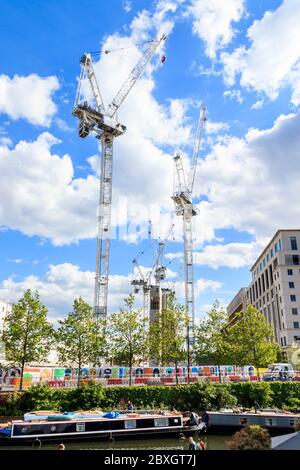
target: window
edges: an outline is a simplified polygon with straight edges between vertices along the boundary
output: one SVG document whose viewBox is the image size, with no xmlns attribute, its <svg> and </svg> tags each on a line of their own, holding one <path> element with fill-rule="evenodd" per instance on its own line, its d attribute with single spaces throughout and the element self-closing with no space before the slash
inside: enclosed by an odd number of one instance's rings
<svg viewBox="0 0 300 470">
<path fill-rule="evenodd" d="M 284 339 L 280 338 L 281 346 L 283 346 L 283 340 Z"/>
<path fill-rule="evenodd" d="M 297 308 L 292 308 L 292 315 L 297 315 L 298 313 L 298 312 Z"/>
<path fill-rule="evenodd" d="M 293 265 L 299 265 L 299 256 L 297 255 L 293 255 L 292 257 L 293 261 Z"/>
<path fill-rule="evenodd" d="M 128 420 L 125 420 L 124 423 L 125 429 L 132 429 L 137 427 L 136 420 L 132 419 Z"/>
<path fill-rule="evenodd" d="M 271 257 L 272 258 L 274 254 L 273 250 L 272 248 L 270 253 Z"/>
<path fill-rule="evenodd" d="M 278 241 L 279 245 L 279 249 L 282 250 L 282 245 L 281 240 Z"/>
<path fill-rule="evenodd" d="M 293 322 L 293 326 L 295 329 L 299 329 L 299 322 Z"/>
<path fill-rule="evenodd" d="M 284 345 L 285 347 L 287 343 L 286 342 L 286 338 L 284 335 L 283 340 Z"/>
<path fill-rule="evenodd" d="M 286 324 L 282 323 L 282 329 L 285 329 L 285 325 Z"/>
<path fill-rule="evenodd" d="M 300 336 L 294 336 L 294 341 L 299 341 L 300 340 Z"/>
<path fill-rule="evenodd" d="M 265 423 L 266 421 L 266 426 L 268 427 L 272 427 L 277 425 L 277 420 L 273 418 L 266 418 Z"/>
<path fill-rule="evenodd" d="M 269 254 L 267 254 L 267 262 L 269 262 Z"/>
<path fill-rule="evenodd" d="M 293 275 L 293 270 L 292 269 L 288 269 L 287 272 L 288 275 Z"/>
<path fill-rule="evenodd" d="M 265 268 L 266 264 L 266 259 L 264 257 L 263 261 L 263 265 Z"/>
<path fill-rule="evenodd" d="M 85 430 L 85 423 L 76 423 L 76 432 L 84 432 Z"/>
<path fill-rule="evenodd" d="M 282 299 L 280 295 L 279 299 L 280 303 L 282 303 Z"/>
<path fill-rule="evenodd" d="M 169 422 L 168 418 L 156 418 L 155 417 L 154 422 L 155 427 L 167 427 L 169 426 Z"/>
<path fill-rule="evenodd" d="M 278 251 L 278 243 L 276 243 L 275 246 L 275 253 L 279 252 Z"/>
<path fill-rule="evenodd" d="M 296 237 L 290 237 L 291 249 L 292 250 L 297 250 L 297 242 Z"/>
<path fill-rule="evenodd" d="M 262 263 L 260 263 L 260 271 L 262 271 Z"/>
<path fill-rule="evenodd" d="M 296 295 L 290 295 L 290 298 L 291 302 L 295 302 L 296 300 Z"/>
<path fill-rule="evenodd" d="M 294 287 L 294 282 L 289 282 L 289 288 L 294 288 L 295 286 Z"/>
</svg>

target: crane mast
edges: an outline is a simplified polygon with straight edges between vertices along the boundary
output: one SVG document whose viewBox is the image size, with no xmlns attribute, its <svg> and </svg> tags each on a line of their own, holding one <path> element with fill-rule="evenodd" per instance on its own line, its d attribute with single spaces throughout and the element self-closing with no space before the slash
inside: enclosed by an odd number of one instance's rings
<svg viewBox="0 0 300 470">
<path fill-rule="evenodd" d="M 162 308 L 162 294 L 160 285 L 162 280 L 166 279 L 166 266 L 163 265 L 163 254 L 165 246 L 173 229 L 174 225 L 173 222 L 165 238 L 159 241 L 157 250 L 155 258 L 152 266 L 146 275 L 144 275 L 138 263 L 137 258 L 133 259 L 133 264 L 137 269 L 140 278 L 135 277 L 130 284 L 134 286 L 134 292 L 137 293 L 141 287 L 143 290 L 143 310 L 144 316 L 150 323 L 150 312 L 151 290 L 151 282 L 152 274 L 154 278 L 156 286 L 159 290 L 159 312 Z M 140 255 L 144 253 L 143 251 Z"/>
<path fill-rule="evenodd" d="M 107 306 L 109 271 L 112 191 L 113 165 L 113 150 L 114 138 L 124 134 L 126 127 L 118 122 L 117 111 L 155 53 L 160 44 L 167 38 L 164 34 L 162 37 L 151 42 L 114 98 L 106 110 L 93 66 L 91 54 L 85 53 L 80 60 L 81 70 L 73 111 L 73 115 L 77 117 L 79 122 L 78 133 L 81 138 L 86 138 L 92 131 L 101 142 L 101 158 L 100 181 L 98 209 L 96 253 L 96 263 L 94 297 L 94 311 L 97 320 L 105 320 L 107 315 Z M 91 106 L 84 100 L 83 86 L 85 80 L 88 80 L 95 106 Z"/>
<path fill-rule="evenodd" d="M 177 152 L 174 158 L 175 168 L 174 192 L 172 197 L 175 207 L 175 212 L 177 216 L 182 216 L 183 222 L 184 256 L 185 288 L 185 302 L 186 312 L 188 316 L 188 322 L 186 339 L 188 358 L 188 367 L 190 364 L 191 356 L 194 339 L 194 326 L 195 322 L 194 299 L 193 259 L 193 240 L 192 217 L 197 215 L 198 211 L 193 205 L 192 200 L 192 195 L 195 176 L 203 131 L 206 120 L 206 108 L 202 103 L 198 122 L 194 145 L 192 161 L 187 186 L 185 182 L 185 176 L 181 156 Z M 188 368 L 188 376 L 189 374 L 189 366 Z M 177 177 L 177 186 L 176 184 Z"/>
</svg>

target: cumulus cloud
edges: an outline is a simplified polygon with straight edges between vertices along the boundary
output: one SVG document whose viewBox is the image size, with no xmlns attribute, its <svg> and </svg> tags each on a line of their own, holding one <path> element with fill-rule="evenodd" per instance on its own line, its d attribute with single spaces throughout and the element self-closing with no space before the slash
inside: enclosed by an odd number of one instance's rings
<svg viewBox="0 0 300 470">
<path fill-rule="evenodd" d="M 195 265 L 204 265 L 216 269 L 220 267 L 239 268 L 251 265 L 257 257 L 263 247 L 262 243 L 253 242 L 249 243 L 239 243 L 235 242 L 235 243 L 208 245 L 203 248 L 203 250 L 194 252 L 193 260 Z M 183 253 L 169 253 L 166 255 L 166 259 L 183 258 Z"/>
<path fill-rule="evenodd" d="M 51 76 L 43 78 L 36 74 L 32 74 L 27 76 L 21 76 L 15 75 L 12 79 L 6 75 L 0 75 L 0 113 L 6 113 L 11 119 L 16 120 L 21 118 L 26 120 L 35 125 L 39 125 L 49 127 L 51 123 L 51 119 L 55 114 L 57 109 L 52 97 L 55 91 L 59 89 L 59 84 L 58 80 L 55 76 Z"/>
<path fill-rule="evenodd" d="M 255 129 L 250 129 L 244 138 L 238 138 L 227 136 L 222 142 L 218 142 L 213 148 L 212 152 L 204 159 L 200 161 L 195 184 L 195 194 L 207 196 L 197 206 L 201 214 L 193 219 L 196 227 L 196 239 L 201 241 L 203 237 L 201 230 L 205 230 L 207 235 L 219 228 L 233 228 L 256 235 L 257 241 L 271 237 L 278 228 L 290 228 L 300 216 L 300 209 L 296 203 L 298 189 L 297 182 L 299 178 L 300 166 L 299 162 L 300 142 L 299 135 L 300 115 L 296 114 L 281 115 L 271 128 L 263 130 Z"/>
<path fill-rule="evenodd" d="M 250 47 L 239 46 L 232 52 L 225 52 L 221 54 L 221 60 L 223 64 L 226 83 L 231 86 L 238 80 L 241 86 L 263 92 L 272 100 L 277 98 L 280 88 L 289 85 L 292 89 L 292 101 L 294 105 L 299 105 L 299 95 L 298 91 L 300 87 L 299 63 L 300 57 L 300 33 L 298 28 L 300 17 L 300 3 L 296 0 L 283 0 L 282 4 L 273 12 L 267 11 L 261 20 L 255 20 L 248 30 L 247 35 L 250 43 Z"/>
<path fill-rule="evenodd" d="M 26 289 L 38 290 L 40 294 L 41 300 L 49 309 L 49 316 L 52 321 L 55 321 L 66 316 L 72 309 L 74 299 L 80 296 L 93 306 L 94 272 L 88 271 L 83 271 L 76 265 L 69 263 L 61 263 L 63 264 L 51 265 L 45 275 L 40 277 L 32 275 L 26 277 L 22 280 L 18 281 L 11 277 L 4 280 L 0 283 L 0 297 L 7 299 L 11 302 L 16 302 L 24 293 Z M 109 313 L 119 310 L 123 305 L 124 298 L 127 297 L 132 290 L 131 282 L 132 278 L 132 274 L 126 275 L 110 275 L 108 299 Z M 209 291 L 216 291 L 223 285 L 219 282 L 205 279 L 198 279 L 195 283 L 195 296 L 196 298 L 204 292 Z M 182 300 L 184 296 L 184 287 L 182 283 L 176 282 L 173 285 L 177 294 Z M 142 307 L 142 291 L 136 297 L 136 307 Z M 169 287 L 168 283 L 163 283 L 163 287 Z M 172 277 L 176 273 L 168 272 Z"/>
<path fill-rule="evenodd" d="M 193 24 L 193 33 L 200 37 L 200 39 L 204 41 L 206 55 L 212 59 L 215 59 L 218 50 L 224 48 L 233 39 L 235 32 L 231 23 L 238 22 L 244 13 L 245 9 L 245 4 L 244 0 L 225 0 L 227 1 L 212 0 L 208 1 L 204 0 L 192 0 L 192 4 L 188 8 L 188 13 L 192 16 Z"/>
<path fill-rule="evenodd" d="M 252 265 L 263 247 L 262 245 L 255 242 L 250 243 L 230 243 L 223 245 L 220 244 L 216 245 L 207 245 L 202 251 L 194 253 L 194 263 L 200 265 L 205 265 L 216 269 L 223 266 L 231 268 L 239 268 Z"/>
<path fill-rule="evenodd" d="M 51 152 L 52 147 L 60 143 L 51 133 L 44 132 L 33 142 L 20 141 L 14 148 L 0 147 L 0 227 L 10 228 L 21 231 L 29 236 L 36 235 L 51 239 L 57 245 L 91 237 L 95 234 L 96 221 L 95 217 L 98 186 L 97 178 L 91 174 L 84 179 L 80 178 L 74 178 L 73 166 L 70 156 L 66 155 L 60 156 Z"/>
<path fill-rule="evenodd" d="M 64 263 L 56 265 L 50 265 L 48 270 L 44 276 L 40 277 L 32 275 L 25 277 L 23 280 L 17 281 L 11 276 L 0 283 L 0 296 L 9 300 L 15 302 L 21 297 L 26 289 L 38 290 L 40 294 L 42 302 L 48 307 L 51 320 L 55 320 L 66 316 L 72 309 L 74 299 L 80 296 L 91 305 L 93 305 L 94 272 L 80 270 L 79 266 L 68 263 Z M 108 302 L 111 311 L 117 310 L 123 303 L 123 299 L 131 292 L 130 280 L 130 276 L 115 275 L 111 275 L 109 287 Z"/>
</svg>

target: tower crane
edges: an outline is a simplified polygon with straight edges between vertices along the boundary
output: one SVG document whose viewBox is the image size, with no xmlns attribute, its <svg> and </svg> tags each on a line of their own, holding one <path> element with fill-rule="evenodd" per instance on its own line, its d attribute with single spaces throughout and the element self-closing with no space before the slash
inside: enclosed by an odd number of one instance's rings
<svg viewBox="0 0 300 470">
<path fill-rule="evenodd" d="M 190 170 L 187 183 L 185 176 L 182 159 L 179 151 L 174 158 L 175 169 L 174 182 L 174 189 L 172 197 L 175 207 L 175 212 L 177 216 L 182 216 L 183 222 L 184 254 L 185 290 L 185 301 L 186 311 L 188 318 L 187 334 L 186 339 L 187 343 L 188 365 L 188 375 L 189 373 L 190 358 L 194 337 L 194 325 L 195 321 L 194 304 L 194 291 L 193 268 L 193 244 L 192 217 L 197 215 L 198 211 L 193 205 L 192 198 L 194 181 L 197 167 L 197 163 L 200 150 L 201 140 L 205 125 L 206 119 L 206 106 L 202 104 L 200 110 L 196 133 Z"/>
<path fill-rule="evenodd" d="M 142 287 L 143 291 L 143 313 L 145 318 L 150 322 L 150 306 L 151 282 L 152 276 L 154 277 L 156 286 L 159 290 L 159 311 L 162 307 L 161 294 L 161 283 L 166 277 L 166 273 L 167 269 L 163 262 L 163 255 L 165 246 L 173 229 L 174 225 L 173 222 L 166 236 L 163 240 L 159 240 L 156 254 L 154 260 L 154 262 L 152 266 L 146 274 L 144 274 L 136 258 L 133 259 L 133 266 L 137 269 L 139 276 L 132 280 L 131 285 L 135 286 L 134 287 L 134 292 L 137 293 Z M 142 251 L 139 256 L 145 252 Z"/>
<path fill-rule="evenodd" d="M 72 114 L 77 117 L 79 122 L 78 133 L 81 138 L 86 138 L 92 131 L 101 142 L 101 157 L 100 184 L 98 208 L 96 262 L 94 297 L 94 309 L 97 320 L 106 319 L 107 313 L 108 280 L 109 272 L 110 237 L 111 223 L 112 182 L 113 170 L 113 143 L 115 138 L 124 134 L 126 127 L 118 122 L 117 113 L 128 94 L 161 44 L 166 40 L 166 35 L 160 37 L 150 42 L 143 54 L 109 105 L 105 107 L 95 73 L 92 61 L 92 53 L 86 53 L 80 58 L 81 71 L 73 110 Z M 84 99 L 84 83 L 88 80 L 92 94 L 94 105 L 90 106 Z"/>
</svg>

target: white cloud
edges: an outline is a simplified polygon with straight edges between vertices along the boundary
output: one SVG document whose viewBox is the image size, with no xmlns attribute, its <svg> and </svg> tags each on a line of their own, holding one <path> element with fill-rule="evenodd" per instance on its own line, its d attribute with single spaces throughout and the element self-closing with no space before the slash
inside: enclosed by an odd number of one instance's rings
<svg viewBox="0 0 300 470">
<path fill-rule="evenodd" d="M 129 13 L 131 11 L 132 7 L 132 1 L 128 0 L 122 0 L 122 7 L 126 13 Z"/>
<path fill-rule="evenodd" d="M 68 263 L 64 263 L 56 265 L 50 265 L 44 277 L 40 277 L 32 275 L 26 277 L 22 280 L 18 281 L 10 277 L 0 283 L 0 296 L 8 299 L 15 303 L 23 294 L 26 289 L 38 290 L 41 296 L 41 300 L 49 309 L 50 318 L 53 320 L 64 317 L 71 311 L 74 299 L 80 296 L 93 306 L 94 272 L 88 271 L 83 271 L 76 265 Z M 118 275 L 111 275 L 110 279 L 108 301 L 110 311 L 118 310 L 123 304 L 123 298 L 127 296 L 131 292 L 130 277 Z"/>
<path fill-rule="evenodd" d="M 264 245 L 261 243 L 254 242 L 248 243 L 244 243 L 232 242 L 234 243 L 210 245 L 205 246 L 202 251 L 194 251 L 193 260 L 195 265 L 204 265 L 216 269 L 220 267 L 239 268 L 251 265 L 259 254 Z M 177 253 L 167 253 L 166 259 L 183 258 L 183 252 L 179 252 Z"/>
<path fill-rule="evenodd" d="M 200 161 L 195 184 L 195 192 L 198 196 L 205 195 L 207 199 L 200 202 L 197 206 L 200 211 L 200 215 L 194 219 L 196 242 L 200 243 L 203 239 L 203 230 L 208 241 L 208 234 L 214 235 L 216 229 L 221 228 L 235 229 L 256 235 L 257 242 L 265 241 L 272 236 L 278 228 L 289 228 L 295 226 L 295 220 L 300 219 L 300 209 L 296 202 L 298 198 L 298 182 L 300 170 L 299 154 L 300 150 L 299 128 L 300 122 L 300 115 L 292 114 L 285 116 L 280 116 L 271 128 L 265 130 L 251 129 L 244 138 L 228 137 L 214 146 L 212 152 L 204 159 Z"/>
<path fill-rule="evenodd" d="M 240 75 L 240 85 L 249 89 L 254 89 L 265 94 L 272 100 L 277 98 L 280 88 L 290 84 L 292 91 L 292 103 L 299 104 L 298 93 L 300 78 L 299 71 L 300 49 L 300 31 L 298 26 L 300 19 L 300 4 L 298 0 L 283 0 L 282 4 L 273 12 L 267 11 L 261 20 L 255 20 L 248 30 L 247 35 L 250 42 L 250 47 L 240 46 L 231 53 L 225 52 L 220 55 L 224 66 L 225 80 L 231 87 L 237 80 L 237 76 Z"/>
<path fill-rule="evenodd" d="M 265 100 L 259 100 L 255 102 L 251 107 L 251 109 L 256 109 L 254 110 L 260 109 L 262 108 L 265 102 L 263 101 Z"/>
<path fill-rule="evenodd" d="M 193 33 L 200 37 L 204 42 L 206 55 L 212 59 L 215 59 L 217 51 L 225 47 L 233 39 L 235 32 L 232 26 L 232 22 L 238 22 L 244 13 L 245 4 L 244 0 L 225 0 L 227 1 L 212 0 L 208 1 L 204 0 L 192 0 L 192 4 L 188 7 L 188 11 L 193 20 Z"/>
<path fill-rule="evenodd" d="M 0 135 L 0 146 L 6 146 L 8 147 L 12 145 L 12 140 L 8 137 L 1 137 Z"/>
<path fill-rule="evenodd" d="M 263 247 L 262 245 L 255 242 L 250 243 L 231 243 L 223 245 L 207 245 L 202 251 L 194 253 L 194 263 L 200 265 L 205 265 L 216 269 L 222 266 L 233 268 L 239 268 L 252 265 Z"/>
<path fill-rule="evenodd" d="M 0 147 L 0 227 L 5 227 L 21 231 L 28 235 L 38 235 L 52 240 L 55 245 L 75 241 L 81 238 L 88 238 L 94 235 L 96 223 L 95 213 L 98 190 L 98 183 L 95 176 L 89 175 L 86 179 L 74 178 L 72 161 L 69 155 L 60 156 L 51 152 L 51 148 L 60 142 L 49 133 L 43 133 L 33 142 L 20 141 L 14 148 Z"/>
<path fill-rule="evenodd" d="M 48 271 L 41 277 L 30 275 L 21 280 L 16 280 L 12 277 L 7 278 L 0 283 L 0 297 L 8 299 L 11 302 L 17 302 L 21 297 L 26 289 L 38 290 L 41 298 L 41 302 L 45 304 L 49 310 L 49 318 L 53 321 L 65 317 L 72 309 L 74 299 L 80 296 L 92 306 L 93 304 L 94 272 L 88 271 L 83 271 L 76 265 L 69 263 L 64 263 L 56 265 L 50 265 Z M 109 312 L 118 311 L 123 305 L 123 299 L 129 295 L 132 291 L 131 281 L 132 279 L 132 274 L 126 275 L 110 275 L 108 300 Z M 206 291 L 216 291 L 222 286 L 221 282 L 204 279 L 198 279 L 195 283 L 195 296 L 196 298 Z M 175 290 L 177 294 L 182 300 L 184 296 L 184 287 L 182 283 L 175 283 Z M 138 308 L 142 306 L 142 292 L 135 295 L 136 299 L 135 304 Z M 169 287 L 167 283 L 163 283 L 163 287 Z"/>
<path fill-rule="evenodd" d="M 227 123 L 223 122 L 219 122 L 207 121 L 205 128 L 205 133 L 208 134 L 215 134 L 229 129 L 229 125 Z"/>
<path fill-rule="evenodd" d="M 235 100 L 239 103 L 241 104 L 244 100 L 243 96 L 242 95 L 240 90 L 231 89 L 233 90 L 228 90 L 224 91 L 223 96 L 226 99 Z"/>
<path fill-rule="evenodd" d="M 21 76 L 15 75 L 12 79 L 6 75 L 0 75 L 0 113 L 6 113 L 11 119 L 16 120 L 22 118 L 28 120 L 31 124 L 49 127 L 52 118 L 55 114 L 57 110 L 56 106 L 51 97 L 59 87 L 58 79 L 54 76 L 43 78 L 36 74 L 32 74 L 27 76 Z"/>
</svg>

